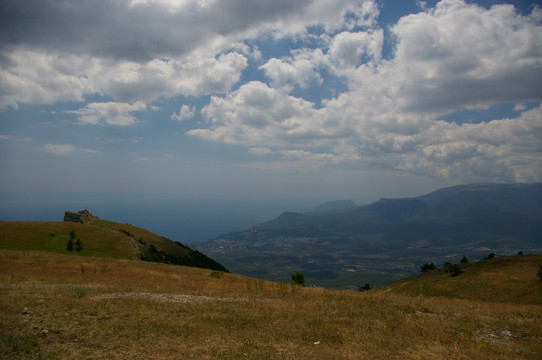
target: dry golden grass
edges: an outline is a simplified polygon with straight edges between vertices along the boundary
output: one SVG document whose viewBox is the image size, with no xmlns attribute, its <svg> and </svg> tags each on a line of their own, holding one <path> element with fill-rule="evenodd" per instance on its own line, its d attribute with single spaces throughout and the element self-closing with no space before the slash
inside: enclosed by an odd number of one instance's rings
<svg viewBox="0 0 542 360">
<path fill-rule="evenodd" d="M 462 274 L 455 277 L 450 276 L 445 267 L 397 281 L 384 287 L 381 291 L 389 291 L 414 296 L 443 296 L 467 299 L 542 305 L 542 283 L 537 275 L 538 269 L 542 262 L 542 254 L 506 256 L 464 264 L 461 264 Z"/>
<path fill-rule="evenodd" d="M 84 257 L 50 253 L 0 250 L 0 353 L 2 358 L 13 359 L 273 359 L 539 359 L 542 352 L 542 307 L 537 305 L 419 297 L 371 291 L 365 293 L 296 287 L 207 270 L 134 261 Z"/>
</svg>

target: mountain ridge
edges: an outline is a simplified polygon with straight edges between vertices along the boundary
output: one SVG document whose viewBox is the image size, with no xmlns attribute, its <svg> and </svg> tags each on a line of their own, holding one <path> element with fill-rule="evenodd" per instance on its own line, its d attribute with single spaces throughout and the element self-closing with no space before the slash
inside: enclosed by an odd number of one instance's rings
<svg viewBox="0 0 542 360">
<path fill-rule="evenodd" d="M 289 276 L 287 272 L 302 271 L 311 284 L 330 286 L 343 286 L 370 281 L 381 284 L 416 273 L 423 262 L 428 261 L 441 262 L 454 261 L 464 254 L 476 258 L 481 258 L 491 251 L 501 254 L 512 254 L 521 251 L 532 251 L 542 248 L 542 240 L 539 235 L 542 231 L 542 183 L 529 184 L 476 184 L 460 185 L 441 189 L 414 198 L 381 199 L 373 203 L 346 209 L 338 209 L 331 211 L 298 213 L 286 212 L 269 221 L 257 224 L 246 230 L 225 234 L 203 243 L 193 244 L 199 249 L 223 262 L 233 271 L 246 275 L 276 280 Z M 279 271 L 274 266 L 284 270 Z"/>
</svg>

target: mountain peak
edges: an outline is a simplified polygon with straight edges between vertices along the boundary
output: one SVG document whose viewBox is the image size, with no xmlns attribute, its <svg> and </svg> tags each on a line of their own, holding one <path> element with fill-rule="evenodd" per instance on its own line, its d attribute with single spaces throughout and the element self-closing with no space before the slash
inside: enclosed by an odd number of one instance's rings
<svg viewBox="0 0 542 360">
<path fill-rule="evenodd" d="M 319 205 L 314 208 L 314 211 L 329 211 L 346 209 L 356 207 L 357 205 L 354 201 L 347 199 L 343 199 L 345 200 L 339 200 L 327 202 Z"/>
</svg>

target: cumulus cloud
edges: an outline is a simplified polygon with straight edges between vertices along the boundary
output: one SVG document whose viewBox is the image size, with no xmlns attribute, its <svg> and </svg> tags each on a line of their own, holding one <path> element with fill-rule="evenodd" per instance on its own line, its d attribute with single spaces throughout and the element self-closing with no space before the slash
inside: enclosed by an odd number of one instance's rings
<svg viewBox="0 0 542 360">
<path fill-rule="evenodd" d="M 180 109 L 178 113 L 175 113 L 171 115 L 171 119 L 182 121 L 192 119 L 195 114 L 195 110 L 196 112 L 195 106 L 189 107 L 188 106 L 183 104 Z"/>
<path fill-rule="evenodd" d="M 394 88 L 394 94 L 401 108 L 408 111 L 427 111 L 441 113 L 449 112 L 462 108 L 485 108 L 492 104 L 503 101 L 515 102 L 527 99 L 539 98 L 538 94 L 542 93 L 542 26 L 534 11 L 530 16 L 523 16 L 517 13 L 513 5 L 495 5 L 488 9 L 468 4 L 461 0 L 443 0 L 434 7 L 418 14 L 403 17 L 392 30 L 397 39 L 396 51 L 390 70 L 390 83 Z"/>
<path fill-rule="evenodd" d="M 383 30 L 374 30 L 376 31 L 354 32 L 343 32 L 336 35 L 332 41 L 328 52 L 331 64 L 333 64 L 335 71 L 340 73 L 342 69 L 349 69 L 356 68 L 364 62 L 372 61 L 376 63 L 380 62 L 383 42 Z"/>
<path fill-rule="evenodd" d="M 112 97 L 115 101 L 128 102 L 146 101 L 151 102 L 162 96 L 172 96 L 178 93 L 195 96 L 226 92 L 239 81 L 242 71 L 247 67 L 247 58 L 236 52 L 225 53 L 215 57 L 202 57 L 197 54 L 185 58 L 172 60 L 156 59 L 142 63 L 131 61 L 114 61 L 89 56 L 64 53 L 51 54 L 35 50 L 17 49 L 4 56 L 9 60 L 10 66 L 0 66 L 0 80 L 3 85 L 0 91 L 0 108 L 15 107 L 20 103 L 50 104 L 60 101 L 83 101 L 86 94 L 99 94 Z"/>
<path fill-rule="evenodd" d="M 207 1 L 188 0 L 184 1 L 95 1 L 91 4 L 84 2 L 46 1 L 4 1 L 0 18 L 0 80 L 3 85 L 0 94 L 0 107 L 16 107 L 20 103 L 46 104 L 61 101 L 82 101 L 85 95 L 96 93 L 112 97 L 116 101 L 142 101 L 151 102 L 162 96 L 180 94 L 197 96 L 228 91 L 240 78 L 242 70 L 246 68 L 246 56 L 257 58 L 261 56 L 258 48 L 245 46 L 242 41 L 255 38 L 261 33 L 271 33 L 274 37 L 297 36 L 306 32 L 309 25 L 320 25 L 328 29 L 373 25 L 379 10 L 373 1 L 336 0 L 298 1 L 233 0 L 217 4 Z"/>
<path fill-rule="evenodd" d="M 229 94 L 224 98 L 213 96 L 209 104 L 200 111 L 212 127 L 189 130 L 188 134 L 216 141 L 254 146 L 284 146 L 293 141 L 297 143 L 312 143 L 320 131 L 321 118 L 311 102 L 291 96 L 284 92 L 270 87 L 263 82 L 253 81 L 243 85 L 236 91 Z"/>
<path fill-rule="evenodd" d="M 90 125 L 104 124 L 122 126 L 133 125 L 138 120 L 129 113 L 144 111 L 146 110 L 146 105 L 140 101 L 133 104 L 110 102 L 103 102 L 101 103 L 91 103 L 81 109 L 69 112 L 77 115 L 79 120 L 83 124 L 92 124 Z"/>
<path fill-rule="evenodd" d="M 189 134 L 216 141 L 254 146 L 284 147 L 289 150 L 274 151 L 285 159 L 312 161 L 322 163 L 348 161 L 358 161 L 378 167 L 410 171 L 431 176 L 448 177 L 466 174 L 483 179 L 497 179 L 509 181 L 538 181 L 542 180 L 540 129 L 542 114 L 540 107 L 526 111 L 526 106 L 516 106 L 515 111 L 523 111 L 517 118 L 459 125 L 439 120 L 439 116 L 462 109 L 482 109 L 502 101 L 521 103 L 530 99 L 539 99 L 542 92 L 542 30 L 536 7 L 531 15 L 523 16 L 510 5 L 497 5 L 487 9 L 458 0 L 443 0 L 434 8 L 424 7 L 424 12 L 404 17 L 392 29 L 396 41 L 394 57 L 389 60 L 382 60 L 383 31 L 374 28 L 356 32 L 343 31 L 331 36 L 323 49 L 301 49 L 282 59 L 271 59 L 260 67 L 271 80 L 271 86 L 258 82 L 248 83 L 224 97 L 213 97 L 210 104 L 201 111 L 209 122 L 209 127 L 191 130 Z M 321 80 L 319 68 L 323 68 L 347 79 L 349 89 L 335 98 L 323 100 L 323 107 L 316 109 L 313 103 L 290 95 L 293 85 L 303 86 Z M 310 149 L 325 148 L 325 153 L 314 152 Z"/>
<path fill-rule="evenodd" d="M 288 162 L 318 164 L 354 162 L 376 167 L 448 177 L 461 173 L 504 180 L 542 180 L 540 129 L 542 114 L 540 107 L 528 109 L 529 100 L 540 101 L 542 92 L 542 10 L 535 6 L 530 14 L 522 15 L 511 5 L 496 5 L 486 8 L 458 0 L 442 0 L 432 7 L 420 0 L 420 12 L 403 17 L 390 28 L 394 51 L 384 59 L 382 54 L 385 32 L 378 24 L 379 9 L 375 1 L 342 0 L 298 1 L 233 0 L 224 2 L 185 0 L 135 0 L 86 2 L 42 1 L 6 1 L 0 20 L 0 109 L 24 103 L 49 104 L 61 101 L 83 101 L 89 93 L 111 98 L 111 102 L 91 103 L 71 113 L 87 124 L 133 125 L 137 122 L 136 113 L 151 108 L 153 102 L 180 94 L 191 96 L 210 95 L 209 103 L 200 110 L 204 120 L 187 133 L 207 140 L 247 146 L 249 153 L 282 160 L 274 163 L 277 167 Z M 516 117 L 473 124 L 455 124 L 440 120 L 443 115 L 466 109 L 484 109 L 501 102 L 516 103 Z M 263 39 L 276 39 L 290 36 L 298 48 L 266 59 L 256 44 Z M 317 103 L 305 94 L 314 86 L 326 86 L 328 81 L 345 82 L 341 93 Z M 170 117 L 178 121 L 192 118 L 197 109 L 184 105 Z M 254 80 L 242 83 L 250 65 L 260 70 L 268 83 Z"/>
<path fill-rule="evenodd" d="M 298 51 L 291 57 L 287 57 L 282 59 L 272 58 L 260 67 L 270 79 L 273 87 L 284 87 L 290 90 L 294 84 L 304 88 L 308 88 L 310 85 L 322 83 L 322 79 L 317 70 L 320 62 L 316 59 L 319 57 L 323 60 L 323 55 L 320 49 L 312 51 Z"/>
</svg>

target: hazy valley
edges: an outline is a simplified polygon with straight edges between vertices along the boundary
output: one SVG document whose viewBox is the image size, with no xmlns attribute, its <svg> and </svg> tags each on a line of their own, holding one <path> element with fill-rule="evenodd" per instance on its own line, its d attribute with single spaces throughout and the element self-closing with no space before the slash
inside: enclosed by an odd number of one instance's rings
<svg viewBox="0 0 542 360">
<path fill-rule="evenodd" d="M 251 276 L 285 282 L 294 271 L 302 271 L 309 284 L 334 287 L 357 286 L 367 283 L 381 285 L 417 273 L 424 262 L 432 262 L 441 266 L 444 262 L 458 263 L 464 254 L 471 260 L 479 260 L 492 252 L 501 255 L 542 251 L 542 184 L 473 184 L 442 189 L 416 198 L 382 199 L 372 204 L 357 206 L 351 202 L 337 202 L 325 204 L 311 212 L 302 213 L 286 212 L 272 220 L 255 225 L 246 230 L 225 234 L 205 242 L 191 245 L 223 263 L 234 272 Z"/>
</svg>

